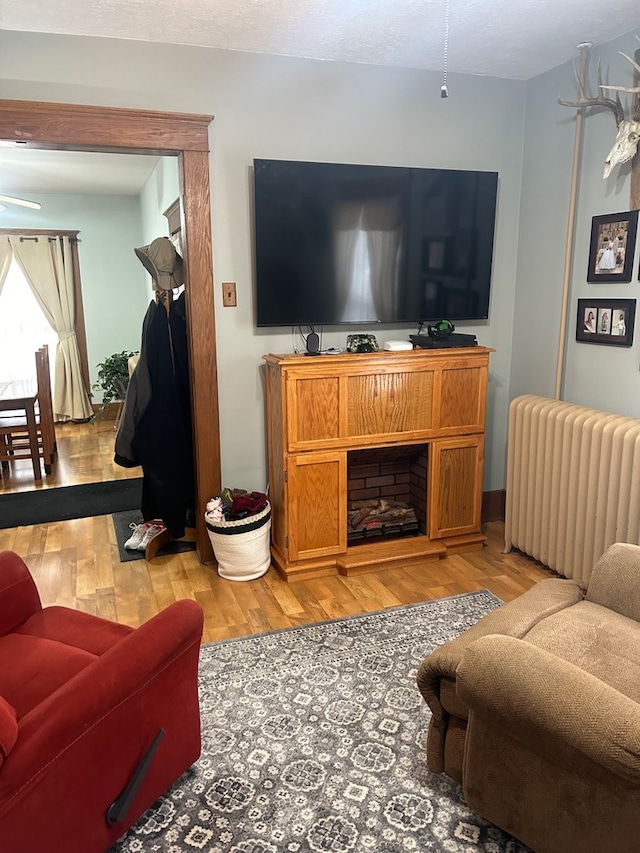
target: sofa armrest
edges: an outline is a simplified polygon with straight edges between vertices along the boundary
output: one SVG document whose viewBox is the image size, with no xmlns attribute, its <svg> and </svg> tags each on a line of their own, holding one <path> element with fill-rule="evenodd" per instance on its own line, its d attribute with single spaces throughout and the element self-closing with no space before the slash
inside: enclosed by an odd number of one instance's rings
<svg viewBox="0 0 640 853">
<path fill-rule="evenodd" d="M 18 740 L 0 776 L 0 820 L 14 797 L 19 795 L 42 773 L 56 773 L 56 764 L 63 768 L 60 772 L 65 780 L 85 751 L 93 756 L 94 783 L 97 788 L 114 785 L 108 796 L 115 798 L 141 755 L 148 747 L 145 737 L 153 737 L 161 726 L 178 738 L 197 739 L 198 749 L 191 761 L 199 754 L 199 716 L 197 698 L 197 669 L 203 622 L 202 607 L 194 601 L 184 600 L 174 603 L 124 638 L 21 719 Z"/>
<path fill-rule="evenodd" d="M 10 632 L 32 615 L 42 609 L 39 594 L 30 572 L 22 558 L 12 551 L 1 551 L 0 556 L 0 637 Z"/>
<path fill-rule="evenodd" d="M 575 751 L 624 780 L 640 786 L 640 705 L 589 673 L 562 659 L 525 641 L 495 635 L 482 638 L 468 647 L 457 673 L 457 694 L 473 713 L 506 734 L 553 760 L 570 750 Z"/>
<path fill-rule="evenodd" d="M 444 715 L 440 700 L 440 678 L 455 679 L 457 669 L 469 645 L 481 637 L 491 634 L 500 634 L 515 637 L 523 637 L 535 624 L 553 614 L 582 600 L 585 592 L 578 584 L 570 580 L 551 578 L 539 582 L 518 598 L 484 616 L 471 628 L 458 637 L 432 652 L 420 665 L 417 675 L 418 686 L 433 715 L 436 724 L 442 720 Z"/>
<path fill-rule="evenodd" d="M 640 622 L 640 546 L 626 543 L 616 543 L 609 547 L 596 563 L 588 582 L 586 599 L 636 621 Z"/>
</svg>

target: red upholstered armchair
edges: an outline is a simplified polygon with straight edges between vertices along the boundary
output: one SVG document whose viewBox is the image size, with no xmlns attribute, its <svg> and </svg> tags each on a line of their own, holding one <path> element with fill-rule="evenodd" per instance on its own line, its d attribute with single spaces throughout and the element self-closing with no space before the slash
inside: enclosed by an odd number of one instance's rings
<svg viewBox="0 0 640 853">
<path fill-rule="evenodd" d="M 198 757 L 201 751 L 197 672 L 202 629 L 202 609 L 195 601 L 177 601 L 136 630 L 64 607 L 43 608 L 34 582 L 22 559 L 10 551 L 0 552 L 0 850 L 4 853 L 104 853 Z"/>
</svg>

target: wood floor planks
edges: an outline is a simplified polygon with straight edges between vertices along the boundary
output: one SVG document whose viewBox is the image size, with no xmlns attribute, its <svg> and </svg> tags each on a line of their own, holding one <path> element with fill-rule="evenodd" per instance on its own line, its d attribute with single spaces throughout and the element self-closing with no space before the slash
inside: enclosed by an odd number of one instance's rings
<svg viewBox="0 0 640 853">
<path fill-rule="evenodd" d="M 456 554 L 443 559 L 350 576 L 331 576 L 286 583 L 273 567 L 262 578 L 248 582 L 227 581 L 219 577 L 214 566 L 200 565 L 194 552 L 120 563 L 111 515 L 0 530 L 0 548 L 19 552 L 32 570 L 44 604 L 70 606 L 136 627 L 174 601 L 184 597 L 198 600 L 205 610 L 204 642 L 209 642 L 369 612 L 485 588 L 506 601 L 515 598 L 540 579 L 556 575 L 527 556 L 515 552 L 503 554 L 503 523 L 493 522 L 483 526 L 489 540 L 482 550 Z M 45 478 L 42 488 L 142 475 L 139 468 L 123 469 L 113 464 L 113 421 L 91 424 L 64 424 L 57 427 L 60 458 L 52 477 Z M 33 476 L 17 462 L 0 479 L 0 493 L 33 489 Z"/>
<path fill-rule="evenodd" d="M 35 484 L 30 460 L 21 460 L 10 463 L 9 468 L 3 471 L 0 481 L 0 494 L 54 488 L 61 486 L 73 485 L 141 477 L 141 468 L 123 468 L 113 462 L 115 433 L 113 420 L 99 420 L 89 423 L 68 423 L 56 424 L 56 439 L 58 447 L 58 457 L 50 475 L 44 476 L 40 483 Z"/>
<path fill-rule="evenodd" d="M 13 549 L 23 557 L 33 573 L 44 604 L 70 606 L 136 627 L 175 600 L 188 597 L 199 601 L 205 610 L 205 642 L 296 626 L 486 588 L 504 600 L 513 600 L 537 581 L 555 574 L 523 554 L 501 554 L 503 526 L 499 521 L 484 525 L 488 541 L 482 551 L 453 555 L 439 561 L 347 577 L 335 576 L 286 583 L 272 567 L 264 577 L 248 582 L 227 581 L 219 577 L 214 566 L 200 565 L 194 552 L 120 563 L 110 515 L 0 531 L 0 549 Z"/>
</svg>

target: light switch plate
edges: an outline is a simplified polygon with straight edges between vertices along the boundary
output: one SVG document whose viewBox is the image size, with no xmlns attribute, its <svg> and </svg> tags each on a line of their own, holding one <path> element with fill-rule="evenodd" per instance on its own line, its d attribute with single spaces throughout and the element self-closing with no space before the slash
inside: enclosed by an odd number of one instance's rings
<svg viewBox="0 0 640 853">
<path fill-rule="evenodd" d="M 222 282 L 223 296 L 223 306 L 228 307 L 237 307 L 236 288 L 236 282 Z"/>
</svg>

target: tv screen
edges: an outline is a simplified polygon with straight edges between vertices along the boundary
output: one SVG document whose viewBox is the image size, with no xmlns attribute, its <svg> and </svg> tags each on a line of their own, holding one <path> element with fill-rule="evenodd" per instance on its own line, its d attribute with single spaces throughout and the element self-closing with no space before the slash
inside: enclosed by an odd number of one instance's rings
<svg viewBox="0 0 640 853">
<path fill-rule="evenodd" d="M 488 318 L 498 174 L 494 172 L 304 162 L 255 159 L 254 164 L 254 209 L 256 326 L 318 326 L 340 324 L 386 324 L 440 320 L 479 320 Z"/>
</svg>

